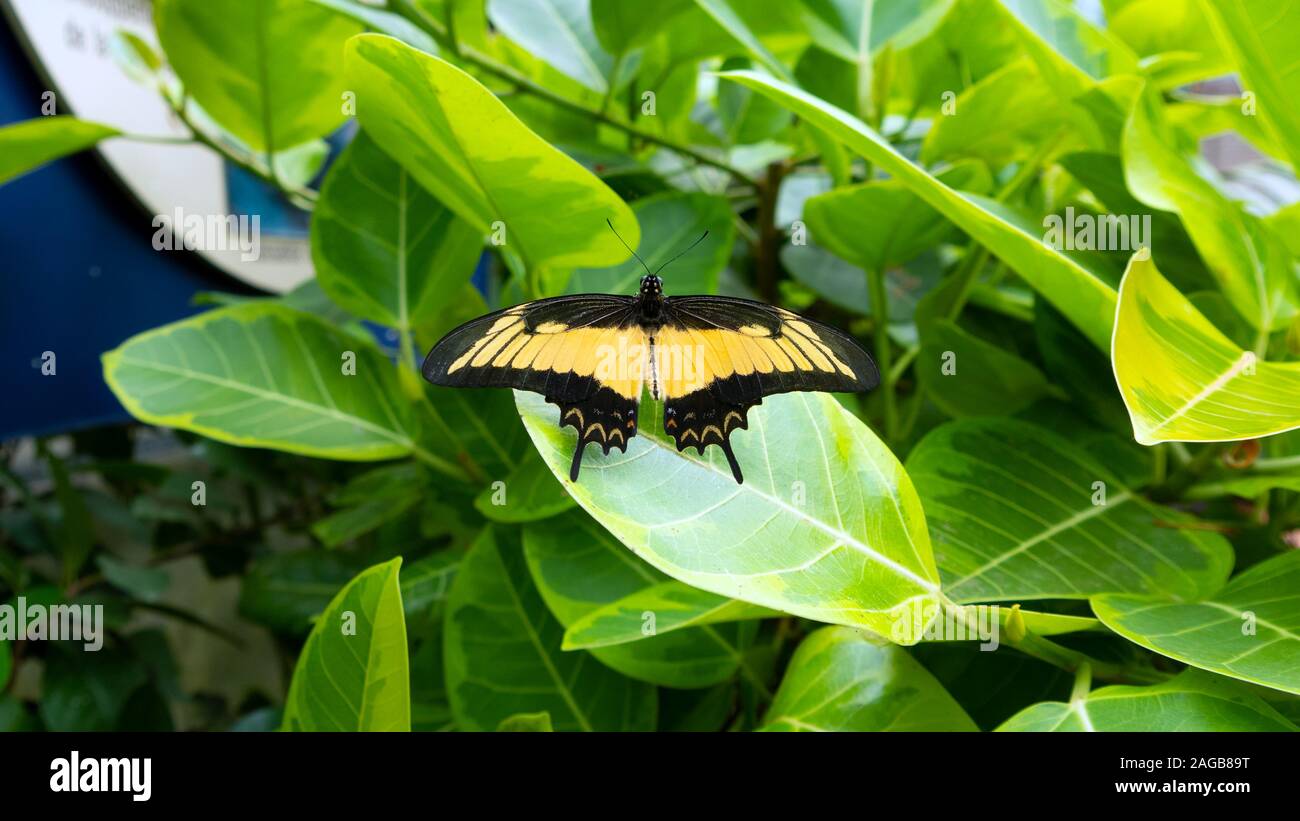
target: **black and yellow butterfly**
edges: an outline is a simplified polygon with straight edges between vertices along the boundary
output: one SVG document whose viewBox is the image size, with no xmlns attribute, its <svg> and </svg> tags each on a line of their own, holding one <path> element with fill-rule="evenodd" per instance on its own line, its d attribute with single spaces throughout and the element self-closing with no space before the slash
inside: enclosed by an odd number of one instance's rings
<svg viewBox="0 0 1300 821">
<path fill-rule="evenodd" d="M 878 370 L 868 354 L 847 334 L 794 313 L 756 301 L 722 296 L 664 296 L 658 270 L 642 276 L 637 296 L 594 294 L 562 296 L 525 303 L 480 317 L 454 329 L 434 346 L 421 367 L 425 379 L 436 385 L 462 387 L 507 387 L 536 392 L 560 407 L 560 426 L 573 426 L 579 434 L 569 477 L 576 482 L 586 444 L 596 442 L 607 456 L 613 446 L 623 451 L 636 432 L 639 401 L 646 382 L 652 398 L 664 401 L 664 425 L 679 451 L 693 445 L 701 455 L 708 444 L 720 446 L 738 483 L 744 479 L 728 439 L 733 430 L 747 428 L 747 411 L 768 395 L 794 391 L 861 392 L 878 384 Z"/>
</svg>

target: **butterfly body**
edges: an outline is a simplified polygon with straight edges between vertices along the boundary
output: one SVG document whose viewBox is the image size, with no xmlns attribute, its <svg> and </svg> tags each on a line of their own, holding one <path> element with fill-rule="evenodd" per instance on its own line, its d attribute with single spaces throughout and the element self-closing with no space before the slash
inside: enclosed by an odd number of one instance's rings
<svg viewBox="0 0 1300 821">
<path fill-rule="evenodd" d="M 614 448 L 624 451 L 637 430 L 639 403 L 643 389 L 664 403 L 664 428 L 680 451 L 693 446 L 701 455 L 710 444 L 723 450 L 736 482 L 743 482 L 743 475 L 730 443 L 730 434 L 747 428 L 747 411 L 768 395 L 792 391 L 867 391 L 879 382 L 873 361 L 851 336 L 783 309 L 746 299 L 712 296 L 664 296 L 660 278 L 649 273 L 634 296 L 591 294 L 554 297 L 511 307 L 468 322 L 447 334 L 430 352 L 421 371 L 432 384 L 461 387 L 508 387 L 536 392 L 560 407 L 559 425 L 573 427 L 579 435 L 569 477 L 577 481 L 586 444 L 595 442 L 606 455 Z"/>
</svg>

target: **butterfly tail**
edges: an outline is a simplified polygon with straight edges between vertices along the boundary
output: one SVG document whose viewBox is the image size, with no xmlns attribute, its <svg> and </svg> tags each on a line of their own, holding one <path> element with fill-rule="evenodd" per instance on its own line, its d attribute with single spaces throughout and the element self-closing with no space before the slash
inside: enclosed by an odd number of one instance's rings
<svg viewBox="0 0 1300 821">
<path fill-rule="evenodd" d="M 742 472 L 728 439 L 722 439 L 720 446 L 726 456 L 735 480 L 739 484 L 743 484 L 743 477 Z"/>
<path fill-rule="evenodd" d="M 579 474 L 584 451 L 587 442 L 579 437 L 575 450 L 571 464 L 570 473 L 570 481 L 577 482 Z"/>
</svg>

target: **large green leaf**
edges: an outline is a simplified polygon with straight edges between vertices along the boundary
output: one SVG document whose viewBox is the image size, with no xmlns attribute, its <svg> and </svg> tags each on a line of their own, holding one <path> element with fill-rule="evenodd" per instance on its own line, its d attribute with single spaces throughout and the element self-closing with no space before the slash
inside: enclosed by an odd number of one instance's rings
<svg viewBox="0 0 1300 821">
<path fill-rule="evenodd" d="M 306 0 L 262 0 L 246 3 L 214 3 L 209 0 L 161 0 L 154 4 L 154 20 L 160 43 L 186 91 L 216 122 L 254 150 L 275 153 L 328 134 L 345 121 L 344 94 L 348 89 L 341 72 L 341 55 L 345 41 L 363 28 L 355 21 Z"/>
<path fill-rule="evenodd" d="M 516 391 L 516 403 L 537 449 L 579 504 L 636 554 L 675 579 L 711 592 L 821 621 L 864 627 L 887 637 L 901 623 L 900 642 L 915 642 L 911 620 L 895 618 L 940 596 L 921 505 L 902 466 L 865 425 L 825 393 L 774 395 L 749 412 L 749 429 L 732 437 L 734 452 L 749 476 L 737 486 L 722 454 L 712 447 L 703 457 L 678 452 L 662 429 L 662 405 L 643 404 L 638 435 L 629 442 L 627 453 L 590 457 L 577 484 L 567 481 L 574 436 L 556 426 L 558 412 L 539 395 Z"/>
<path fill-rule="evenodd" d="M 1152 686 L 1110 686 L 1099 689 L 1071 702 L 1043 702 L 1021 711 L 996 729 L 1001 732 L 1149 732 L 1294 731 L 1296 727 L 1262 700 L 1234 683 L 1194 670 L 1190 670 L 1167 682 Z"/>
<path fill-rule="evenodd" d="M 404 456 L 417 449 L 392 365 L 370 345 L 308 314 L 267 302 L 252 302 L 219 309 L 135 336 L 103 356 L 104 377 L 120 401 L 136 418 L 154 424 L 191 430 L 231 444 L 271 448 L 333 459 L 372 460 Z M 355 354 L 355 376 L 344 373 L 348 352 Z M 428 458 L 446 464 L 443 458 L 427 453 Z"/>
<path fill-rule="evenodd" d="M 1284 148 L 1293 168 L 1300 169 L 1300 114 L 1295 101 L 1300 98 L 1300 68 L 1290 56 L 1294 51 L 1296 31 L 1300 29 L 1300 4 L 1291 0 L 1201 0 L 1200 8 L 1211 24 L 1220 43 L 1240 72 L 1244 88 L 1258 98 L 1257 108 L 1266 128 L 1276 143 Z"/>
<path fill-rule="evenodd" d="M 663 581 L 667 578 L 622 548 L 617 541 L 580 510 L 560 519 L 524 528 L 525 553 L 535 582 L 552 613 L 567 627 L 598 609 Z M 705 687 L 730 679 L 745 660 L 735 625 L 705 626 L 691 630 L 655 635 L 640 642 L 593 648 L 591 653 L 604 664 L 631 677 L 670 687 Z"/>
<path fill-rule="evenodd" d="M 1158 95 L 1150 89 L 1137 97 L 1123 132 L 1124 175 L 1133 195 L 1149 206 L 1178 213 L 1197 249 L 1234 308 L 1257 329 L 1265 333 L 1285 326 L 1297 314 L 1297 269 L 1281 237 L 1268 224 L 1228 199 L 1196 170 L 1195 156 L 1180 151 L 1179 136 L 1165 121 Z"/>
<path fill-rule="evenodd" d="M 0 186 L 51 161 L 90 148 L 102 140 L 120 134 L 116 128 L 65 116 L 50 116 L 11 124 L 0 128 Z"/>
<path fill-rule="evenodd" d="M 810 634 L 799 646 L 791 660 L 761 729 L 769 731 L 842 731 L 865 732 L 892 731 L 973 731 L 978 729 L 968 715 L 925 668 L 900 647 L 870 640 L 858 631 L 842 627 L 824 627 Z"/>
<path fill-rule="evenodd" d="M 332 166 L 313 214 L 311 235 L 313 263 L 321 286 L 336 303 L 352 313 L 408 333 L 415 326 L 434 321 L 458 295 L 472 273 L 480 254 L 481 238 L 477 231 L 424 191 L 417 182 L 362 131 Z"/>
<path fill-rule="evenodd" d="M 569 625 L 564 641 L 564 649 L 584 649 L 622 644 L 696 626 L 779 616 L 779 611 L 724 597 L 675 581 L 664 581 L 637 591 L 587 613 Z M 648 631 L 646 614 L 654 615 L 654 631 Z"/>
<path fill-rule="evenodd" d="M 775 75 L 787 80 L 792 80 L 793 76 L 788 68 L 766 47 L 733 5 L 733 0 L 695 0 L 698 6 L 740 44 L 769 71 Z"/>
<path fill-rule="evenodd" d="M 1198 0 L 1134 0 L 1123 7 L 1108 22 L 1110 31 L 1144 59 L 1144 68 L 1159 77 L 1162 87 L 1178 85 L 1227 73 L 1228 65 L 1225 55 L 1216 41 L 1211 25 L 1201 9 Z"/>
<path fill-rule="evenodd" d="M 907 262 L 920 253 L 948 239 L 954 232 L 951 223 L 898 180 L 885 180 L 843 187 L 811 197 L 804 203 L 803 214 L 814 240 L 846 260 L 867 271 L 878 271 Z M 936 180 L 953 188 L 987 191 L 991 184 L 987 169 L 974 162 L 955 165 L 939 173 Z"/>
<path fill-rule="evenodd" d="M 1039 65 L 1047 84 L 1068 97 L 1073 97 L 1091 87 L 1097 81 L 1113 75 L 1136 73 L 1137 58 L 1123 43 L 1106 30 L 1096 27 L 1070 3 L 1063 0 L 999 0 L 1008 20 L 1021 31 L 1027 51 Z"/>
<path fill-rule="evenodd" d="M 610 731 L 654 729 L 656 722 L 655 688 L 624 677 L 591 658 L 586 652 L 561 652 L 563 627 L 550 613 L 530 577 L 517 529 L 486 529 L 465 558 L 450 593 L 444 625 L 447 688 L 457 725 L 464 730 L 492 731 L 504 720 L 520 713 L 549 712 L 556 730 Z"/>
<path fill-rule="evenodd" d="M 1042 237 L 1022 228 L 993 200 L 952 190 L 898 152 L 892 145 L 859 119 L 787 83 L 747 71 L 722 73 L 724 78 L 747 85 L 775 99 L 895 177 L 978 242 L 987 247 L 1075 323 L 1094 344 L 1103 349 L 1108 345 L 1114 314 L 1116 294 L 1104 281 L 1075 261 L 1043 243 Z"/>
<path fill-rule="evenodd" d="M 1093 610 L 1110 629 L 1149 649 L 1206 670 L 1300 695 L 1300 553 L 1293 551 L 1260 563 L 1235 577 L 1217 593 L 1197 602 L 1182 602 L 1151 596 L 1102 595 L 1092 599 Z"/>
<path fill-rule="evenodd" d="M 1260 437 L 1300 428 L 1300 363 L 1264 363 L 1229 340 L 1162 276 L 1148 254 L 1140 251 L 1133 257 L 1121 283 L 1112 350 L 1114 373 L 1130 415 L 1136 440 L 1147 445 L 1168 441 L 1228 441 Z"/>
<path fill-rule="evenodd" d="M 284 729 L 298 731 L 410 731 L 410 702 L 407 639 L 399 583 L 400 557 L 362 572 L 337 595 L 321 615 L 306 642 L 297 663 L 285 706 Z"/>
<path fill-rule="evenodd" d="M 725 266 L 731 254 L 734 234 L 734 219 L 730 205 L 725 198 L 701 193 L 667 192 L 638 199 L 631 207 L 641 227 L 641 239 L 636 251 L 652 272 L 683 252 L 706 231 L 710 233 L 701 244 L 675 261 L 663 273 L 667 291 L 677 295 L 716 293 L 719 274 Z M 635 294 L 645 270 L 634 257 L 618 265 L 606 268 L 582 268 L 574 272 L 567 286 L 567 293 L 598 293 Z"/>
<path fill-rule="evenodd" d="M 950 423 L 931 432 L 912 450 L 907 464 L 926 510 L 946 593 L 957 602 L 1006 599 L 1082 598 L 1101 592 L 1163 593 L 1187 600 L 1219 587 L 1231 567 L 1232 555 L 1227 543 L 1216 534 L 1159 525 L 1187 520 L 1177 512 L 1152 505 L 1066 439 L 1026 422 L 998 419 L 971 419 Z"/>
<path fill-rule="evenodd" d="M 488 0 L 487 13 L 494 28 L 564 74 L 596 92 L 605 92 L 611 83 L 615 62 L 614 57 L 604 49 L 594 30 L 591 13 L 591 0 Z"/>
<path fill-rule="evenodd" d="M 483 234 L 494 233 L 493 223 L 505 224 L 504 249 L 515 252 L 529 267 L 610 266 L 627 258 L 627 249 L 604 227 L 607 218 L 633 248 L 640 241 L 637 220 L 623 200 L 587 170 L 534 133 L 482 84 L 451 64 L 385 36 L 370 34 L 350 39 L 345 55 L 349 81 L 358 93 L 358 117 L 371 137 L 442 203 Z M 563 203 L 563 219 L 556 218 L 557 203 Z"/>
</svg>

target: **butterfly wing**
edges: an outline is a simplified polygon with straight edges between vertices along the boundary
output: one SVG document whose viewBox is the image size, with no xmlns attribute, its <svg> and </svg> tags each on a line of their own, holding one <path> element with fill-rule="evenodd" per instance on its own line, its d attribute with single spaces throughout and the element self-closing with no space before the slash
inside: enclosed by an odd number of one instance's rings
<svg viewBox="0 0 1300 821">
<path fill-rule="evenodd" d="M 866 351 L 848 334 L 788 311 L 758 302 L 729 297 L 693 296 L 666 299 L 666 324 L 654 335 L 652 393 L 665 400 L 665 431 L 673 437 L 679 451 L 693 445 L 701 455 L 707 445 L 716 444 L 724 451 L 737 483 L 744 480 L 728 440 L 734 430 L 747 428 L 747 411 L 767 395 L 795 391 L 862 392 L 878 385 L 878 370 Z"/>
<path fill-rule="evenodd" d="M 536 392 L 560 407 L 560 425 L 575 427 L 579 436 L 569 476 L 576 482 L 585 445 L 595 441 L 607 455 L 614 446 L 625 452 L 628 441 L 634 434 L 647 352 L 647 338 L 633 318 L 633 298 L 613 295 L 578 295 L 546 299 L 515 306 L 471 321 L 450 332 L 430 350 L 421 371 L 432 384 L 459 387 L 507 387 Z"/>
</svg>

